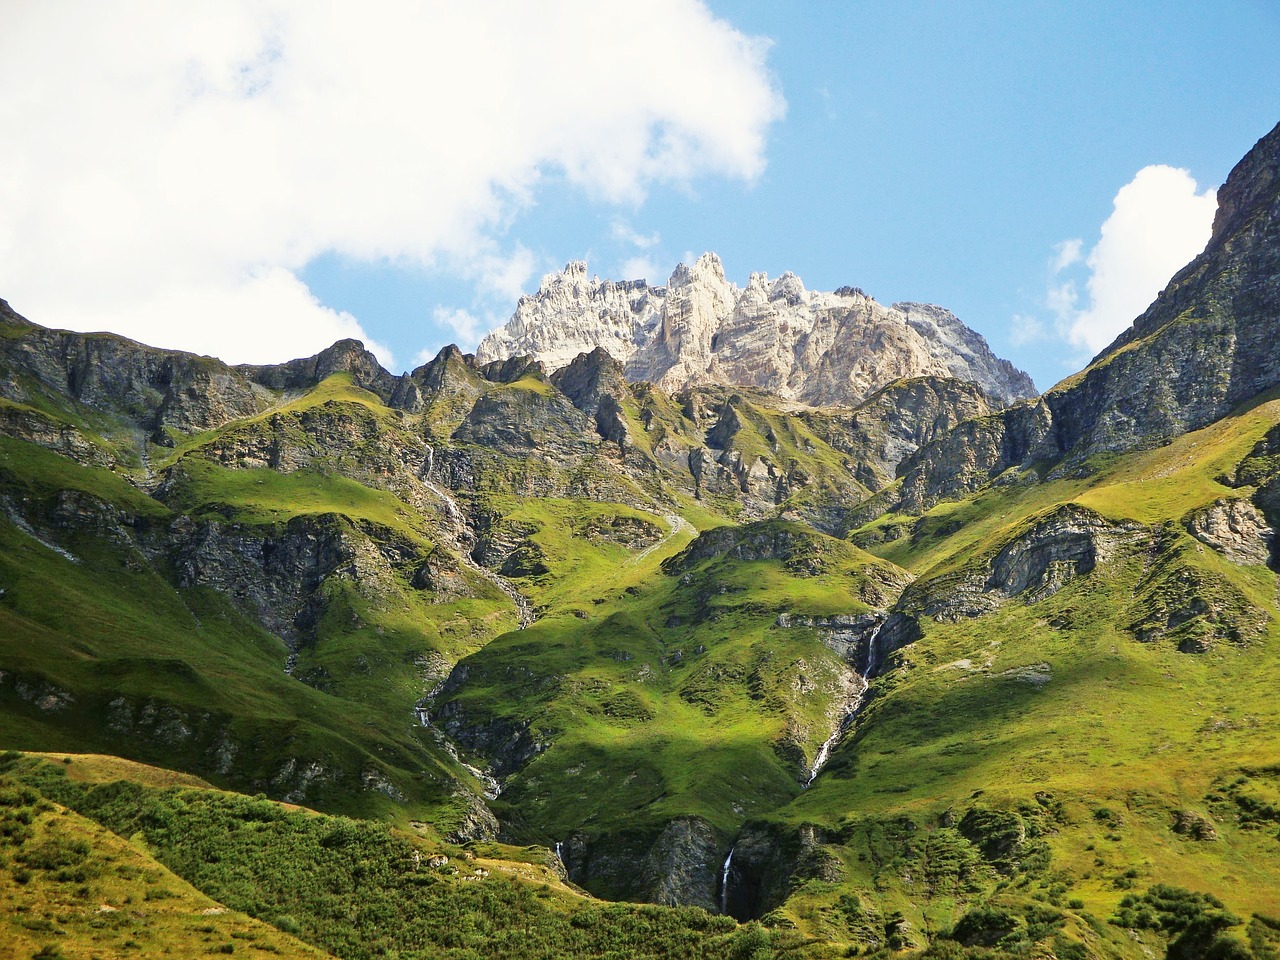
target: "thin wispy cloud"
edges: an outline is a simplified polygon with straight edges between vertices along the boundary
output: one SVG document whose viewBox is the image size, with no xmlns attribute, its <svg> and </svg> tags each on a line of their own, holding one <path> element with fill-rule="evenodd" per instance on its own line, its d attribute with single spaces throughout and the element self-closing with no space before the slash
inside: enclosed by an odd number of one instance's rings
<svg viewBox="0 0 1280 960">
<path fill-rule="evenodd" d="M 642 249 L 649 249 L 656 246 L 660 243 L 660 234 L 656 231 L 650 234 L 642 234 L 635 230 L 630 224 L 623 221 L 614 221 L 611 227 L 611 236 L 616 241 Z"/>
<path fill-rule="evenodd" d="M 704 175 L 752 181 L 764 170 L 766 134 L 785 106 L 765 66 L 767 43 L 741 34 L 695 0 L 655 0 L 642 6 L 567 0 L 549 5 L 510 0 L 311 4 L 296 0 L 213 4 L 72 3 L 14 5 L 0 36 L 0 112 L 7 137 L 0 164 L 0 270 L 7 299 L 38 322 L 82 329 L 112 329 L 149 342 L 210 352 L 236 362 L 277 360 L 320 349 L 339 336 L 365 336 L 356 318 L 325 308 L 297 277 L 320 254 L 450 272 L 474 284 L 479 296 L 513 298 L 534 274 L 534 256 L 506 234 L 514 218 L 538 202 L 540 185 L 552 176 L 602 204 L 637 205 L 656 184 L 686 184 Z"/>
</svg>

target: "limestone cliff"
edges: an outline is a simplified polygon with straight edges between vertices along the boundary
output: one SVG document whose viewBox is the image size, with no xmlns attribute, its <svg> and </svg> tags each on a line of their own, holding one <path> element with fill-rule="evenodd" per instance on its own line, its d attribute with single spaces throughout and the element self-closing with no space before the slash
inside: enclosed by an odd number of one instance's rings
<svg viewBox="0 0 1280 960">
<path fill-rule="evenodd" d="M 753 273 L 744 289 L 727 280 L 719 257 L 706 252 L 692 266 L 678 265 L 666 286 L 588 278 L 585 262 L 569 263 L 563 272 L 545 277 L 537 293 L 522 298 L 509 322 L 483 339 L 476 354 L 480 363 L 528 354 L 557 371 L 579 354 L 601 348 L 624 364 L 628 378 L 677 390 L 692 384 L 713 383 L 761 389 L 781 397 L 817 405 L 855 405 L 894 380 L 926 376 L 970 381 L 999 405 L 1036 395 L 1030 378 L 993 354 L 984 339 L 941 307 L 910 303 L 886 307 L 852 287 L 832 292 L 809 291 L 792 272 L 771 281 L 764 273 Z"/>
</svg>

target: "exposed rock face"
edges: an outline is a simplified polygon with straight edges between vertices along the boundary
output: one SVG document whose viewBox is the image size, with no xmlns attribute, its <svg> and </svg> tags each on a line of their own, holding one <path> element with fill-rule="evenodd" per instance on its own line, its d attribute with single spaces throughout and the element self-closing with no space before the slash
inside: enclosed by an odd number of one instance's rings
<svg viewBox="0 0 1280 960">
<path fill-rule="evenodd" d="M 1141 541 L 1147 534 L 1139 524 L 1116 524 L 1085 508 L 1067 504 L 1042 517 L 1027 530 L 1013 538 L 984 563 L 916 583 L 905 592 L 899 614 L 923 615 L 939 621 L 956 622 L 990 613 L 1015 596 L 1032 603 L 1052 595 L 1074 578 L 1091 573 L 1097 565 L 1113 558 L 1123 546 Z M 887 651 L 903 644 L 891 640 L 884 645 Z"/>
<path fill-rule="evenodd" d="M 826 846 L 828 838 L 812 824 L 803 824 L 794 830 L 771 824 L 748 823 L 735 841 L 728 886 L 724 898 L 727 913 L 742 921 L 758 918 L 785 900 L 795 886 L 807 880 L 816 880 L 828 883 L 842 879 L 844 872 L 839 860 Z"/>
<path fill-rule="evenodd" d="M 68 424 L 60 422 L 38 410 L 14 406 L 0 405 L 0 435 L 4 435 L 40 446 L 82 463 L 92 464 L 98 466 L 108 466 L 114 461 L 108 452 L 85 437 L 79 430 Z"/>
<path fill-rule="evenodd" d="M 1219 208 L 1211 238 L 1203 253 L 1177 274 L 1146 312 L 1083 372 L 1063 382 L 1036 401 L 969 424 L 919 450 L 904 463 L 903 508 L 917 511 L 943 498 L 972 491 L 1007 470 L 1039 460 L 1066 461 L 1065 468 L 1093 454 L 1152 447 L 1217 420 L 1235 407 L 1280 384 L 1280 352 L 1274 348 L 1280 333 L 1280 128 L 1278 124 L 1233 170 L 1218 194 Z"/>
<path fill-rule="evenodd" d="M 408 409 L 422 401 L 412 378 L 389 375 L 359 341 L 342 340 L 315 356 L 276 365 L 231 367 L 213 358 L 146 346 L 113 334 L 86 334 L 47 329 L 18 316 L 7 303 L 0 299 L 0 325 L 20 331 L 17 337 L 0 337 L 0 397 L 21 403 L 33 400 L 33 384 L 37 393 L 65 396 L 86 407 L 122 418 L 149 432 L 169 427 L 186 432 L 205 430 L 258 413 L 276 401 L 276 391 L 300 391 L 314 386 L 333 373 L 350 373 L 355 384 L 379 395 L 388 404 Z"/>
<path fill-rule="evenodd" d="M 990 414 L 996 408 L 976 384 L 958 379 L 923 377 L 895 381 L 876 391 L 849 414 L 842 411 L 802 412 L 798 415 L 833 447 L 848 455 L 861 466 L 857 478 L 873 490 L 893 482 L 899 464 L 922 446 L 946 434 L 964 421 Z"/>
<path fill-rule="evenodd" d="M 1260 510 L 1251 501 L 1240 499 L 1220 499 L 1191 517 L 1188 526 L 1193 536 L 1234 562 L 1244 564 L 1266 564 L 1270 560 L 1276 534 Z"/>
<path fill-rule="evenodd" d="M 563 845 L 562 854 L 569 878 L 578 885 L 607 893 L 610 898 L 656 903 L 673 906 L 696 905 L 713 912 L 718 911 L 719 870 L 723 859 L 723 846 L 709 824 L 699 817 L 680 817 L 649 830 L 614 832 L 595 837 L 575 833 Z"/>
<path fill-rule="evenodd" d="M 202 430 L 257 412 L 268 404 L 271 394 L 219 361 L 191 354 L 155 349 L 112 334 L 84 334 L 50 330 L 25 321 L 0 300 L 0 323 L 21 327 L 20 337 L 0 338 L 0 357 L 5 375 L 0 376 L 0 396 L 20 403 L 33 399 L 32 386 L 45 393 L 64 395 L 85 406 L 129 418 L 147 430 L 170 426 L 183 430 Z"/>
<path fill-rule="evenodd" d="M 719 258 L 707 252 L 691 266 L 679 265 L 665 287 L 651 287 L 642 281 L 617 282 L 587 277 L 585 262 L 570 263 L 563 273 L 546 276 L 537 294 L 523 297 L 508 324 L 484 338 L 476 352 L 480 364 L 528 353 L 555 371 L 578 355 L 601 347 L 624 365 L 628 377 L 676 390 L 693 383 L 715 382 L 763 389 L 782 397 L 814 404 L 856 404 L 893 380 L 924 376 L 969 380 L 1001 405 L 1036 394 L 1031 379 L 991 352 L 984 339 L 940 307 L 917 304 L 883 305 L 848 286 L 832 293 L 811 292 L 790 272 L 775 280 L 756 272 L 742 290 L 726 279 Z"/>
<path fill-rule="evenodd" d="M 566 395 L 577 408 L 594 421 L 596 430 L 602 439 L 615 442 L 624 452 L 631 440 L 623 405 L 632 398 L 622 365 L 602 348 L 598 347 L 589 353 L 580 354 L 551 378 L 558 389 Z"/>
<path fill-rule="evenodd" d="M 698 818 L 682 818 L 670 822 L 651 847 L 642 867 L 643 900 L 671 906 L 686 905 L 700 906 L 711 911 L 717 910 L 715 894 L 718 880 L 717 871 L 719 845 L 715 833 L 707 822 Z"/>
<path fill-rule="evenodd" d="M 392 575 L 393 568 L 411 570 L 419 559 L 415 547 L 385 528 L 362 530 L 344 518 L 329 516 L 297 517 L 280 526 L 257 529 L 209 522 L 197 523 L 183 516 L 174 521 L 165 538 L 172 557 L 176 583 L 183 587 L 201 585 L 214 587 L 294 648 L 313 637 L 313 628 L 324 611 L 325 600 L 317 590 L 330 578 L 359 582 L 363 591 L 373 595 Z"/>
</svg>

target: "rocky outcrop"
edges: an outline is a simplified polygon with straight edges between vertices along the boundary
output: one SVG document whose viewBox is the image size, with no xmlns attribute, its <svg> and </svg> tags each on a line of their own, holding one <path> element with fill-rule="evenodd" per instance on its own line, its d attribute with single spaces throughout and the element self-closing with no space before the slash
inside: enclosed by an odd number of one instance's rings
<svg viewBox="0 0 1280 960">
<path fill-rule="evenodd" d="M 1182 653 L 1204 653 L 1221 643 L 1243 646 L 1263 637 L 1271 620 L 1267 612 L 1250 601 L 1237 586 L 1227 578 L 1195 562 L 1183 547 L 1185 541 L 1171 524 L 1162 533 L 1154 548 L 1154 558 L 1142 580 L 1137 585 L 1132 602 L 1120 621 L 1138 641 L 1145 643 L 1171 643 Z"/>
<path fill-rule="evenodd" d="M 995 410 L 989 399 L 976 384 L 964 380 L 931 377 L 895 381 L 877 391 L 850 412 L 832 410 L 799 412 L 797 416 L 835 449 L 848 456 L 855 467 L 856 478 L 870 489 L 880 489 L 893 481 L 900 463 L 920 448 L 947 434 L 964 421 L 985 416 Z"/>
<path fill-rule="evenodd" d="M 179 587 L 208 586 L 216 589 L 294 649 L 314 638 L 314 630 L 327 604 L 321 586 L 331 579 L 355 582 L 366 595 L 373 596 L 393 590 L 393 567 L 410 573 L 420 561 L 419 548 L 391 530 L 368 526 L 372 536 L 349 520 L 333 515 L 296 517 L 283 524 L 266 527 L 248 527 L 209 521 L 197 522 L 181 515 L 167 531 L 175 580 Z"/>
<path fill-rule="evenodd" d="M 358 340 L 347 339 L 339 341 L 312 357 L 292 360 L 285 363 L 272 365 L 242 365 L 234 368 L 252 381 L 274 390 L 300 391 L 314 386 L 336 373 L 349 374 L 354 385 L 379 395 L 385 401 L 389 403 L 399 388 L 402 402 L 410 396 L 400 384 L 401 378 L 393 376 L 383 369 L 375 356 Z"/>
<path fill-rule="evenodd" d="M 759 560 L 780 560 L 793 572 L 803 575 L 815 575 L 823 572 L 824 538 L 797 525 L 783 521 L 764 521 L 745 525 L 717 527 L 703 533 L 681 553 L 663 562 L 664 572 L 674 575 L 689 571 L 707 560 L 718 558 L 746 561 Z"/>
<path fill-rule="evenodd" d="M 664 828 L 650 848 L 640 868 L 641 900 L 671 906 L 699 906 L 710 911 L 717 910 L 716 894 L 719 842 L 714 831 L 706 821 L 695 817 L 675 819 Z"/>
<path fill-rule="evenodd" d="M 487 392 L 479 398 L 452 437 L 456 441 L 494 448 L 508 453 L 537 451 L 548 458 L 561 459 L 592 453 L 598 443 L 594 430 L 585 416 L 560 393 L 551 389 L 544 391 L 515 385 Z"/>
<path fill-rule="evenodd" d="M 918 513 L 943 500 L 961 497 L 1001 478 L 1016 479 L 1018 471 L 1029 470 L 1038 462 L 1055 460 L 1061 455 L 1055 440 L 1052 413 L 1043 399 L 1016 405 L 1000 413 L 962 422 L 951 431 L 926 444 L 900 464 L 898 470 L 901 480 L 897 505 L 903 512 Z M 890 508 L 886 501 L 880 511 Z"/>
<path fill-rule="evenodd" d="M 40 446 L 82 463 L 96 466 L 109 467 L 116 459 L 105 445 L 94 442 L 77 428 L 46 413 L 29 407 L 0 403 L 0 434 Z"/>
<path fill-rule="evenodd" d="M 905 592 L 897 614 L 928 617 L 941 622 L 957 622 L 990 613 L 1017 596 L 1031 604 L 1053 595 L 1073 579 L 1089 574 L 1099 565 L 1113 559 L 1123 548 L 1140 543 L 1149 536 L 1139 524 L 1112 522 L 1083 507 L 1068 503 L 1042 516 L 1004 544 L 994 555 L 954 571 L 917 582 Z"/>
<path fill-rule="evenodd" d="M 560 854 L 569 879 L 578 885 L 606 898 L 656 903 L 672 906 L 699 906 L 713 912 L 718 911 L 720 870 L 724 848 L 712 827 L 702 817 L 679 817 L 648 829 L 611 831 L 601 834 L 577 832 L 562 843 Z"/>
<path fill-rule="evenodd" d="M 602 439 L 616 444 L 623 453 L 632 442 L 623 405 L 630 400 L 630 392 L 623 367 L 602 348 L 598 347 L 589 353 L 581 354 L 552 376 L 552 382 L 581 411 L 594 422 L 596 431 Z"/>
<path fill-rule="evenodd" d="M 813 824 L 802 824 L 794 830 L 773 824 L 748 823 L 734 842 L 728 880 L 722 893 L 725 912 L 741 921 L 757 919 L 783 902 L 796 885 L 811 879 L 826 883 L 839 882 L 845 875 L 839 860 L 827 847 L 829 838 Z"/>
<path fill-rule="evenodd" d="M 1261 511 L 1250 501 L 1242 499 L 1220 499 L 1192 515 L 1188 521 L 1188 529 L 1196 539 L 1217 551 L 1233 562 L 1243 564 L 1267 564 L 1271 559 L 1275 543 L 1275 532 Z"/>
<path fill-rule="evenodd" d="M 240 372 L 212 358 L 148 347 L 113 334 L 84 334 L 47 329 L 18 317 L 7 304 L 0 300 L 0 316 L 18 335 L 0 337 L 0 397 L 22 403 L 50 396 L 120 418 L 150 432 L 170 427 L 183 431 L 205 430 L 257 412 L 268 405 L 272 395 Z"/>
<path fill-rule="evenodd" d="M 584 262 L 569 263 L 563 272 L 545 277 L 537 294 L 522 297 L 510 321 L 483 339 L 476 353 L 480 363 L 529 354 L 556 371 L 579 355 L 601 347 L 624 365 L 628 378 L 676 390 L 691 384 L 711 382 L 766 390 L 779 396 L 814 404 L 856 404 L 893 380 L 923 376 L 962 379 L 973 383 L 1000 405 L 1036 394 L 1030 378 L 993 354 L 984 339 L 942 308 L 918 304 L 884 306 L 852 287 L 825 294 L 806 290 L 799 278 L 789 272 L 774 280 L 755 272 L 744 289 L 727 280 L 719 258 L 707 252 L 691 266 L 679 265 L 665 286 L 651 287 L 642 281 L 618 282 L 588 278 Z"/>
<path fill-rule="evenodd" d="M 993 417 L 962 425 L 954 433 L 923 448 L 904 462 L 902 508 L 917 511 L 940 499 L 970 492 L 1013 468 L 1028 468 L 1036 461 L 1059 464 L 1058 471 L 1071 470 L 1093 454 L 1149 448 L 1216 421 L 1241 404 L 1280 384 L 1280 353 L 1274 349 L 1280 333 L 1280 125 L 1276 125 L 1233 170 L 1218 194 L 1219 207 L 1210 241 L 1202 253 L 1174 277 L 1151 306 L 1084 371 L 1053 388 L 1034 404 L 1018 406 Z"/>
</svg>

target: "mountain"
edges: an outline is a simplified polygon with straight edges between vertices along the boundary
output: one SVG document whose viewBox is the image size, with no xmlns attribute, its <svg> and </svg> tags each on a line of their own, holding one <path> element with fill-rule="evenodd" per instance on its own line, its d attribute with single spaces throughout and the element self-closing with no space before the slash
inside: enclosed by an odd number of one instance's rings
<svg viewBox="0 0 1280 960">
<path fill-rule="evenodd" d="M 391 376 L 355 341 L 285 365 L 235 367 L 106 335 L 48 330 L 0 308 L 0 732 L 5 746 L 57 756 L 0 755 L 0 895 L 14 906 L 11 941 L 25 951 L 85 946 L 103 924 L 148 917 L 157 950 L 189 928 L 151 904 L 214 897 L 230 912 L 199 935 L 343 955 L 835 957 L 1270 958 L 1280 949 L 1280 707 L 1280 374 L 1275 349 L 1280 208 L 1280 126 L 1231 172 L 1210 243 L 1121 338 L 1076 377 L 1012 404 L 952 367 L 860 386 L 857 401 L 824 406 L 723 377 L 728 362 L 762 349 L 744 322 L 711 348 L 703 321 L 732 300 L 708 257 L 651 305 L 653 343 L 676 344 L 660 376 L 635 376 L 659 351 L 596 344 L 560 361 L 445 350 L 410 374 Z M 838 302 L 892 327 L 861 369 L 915 370 L 923 341 L 968 342 L 939 308 L 884 308 L 845 292 L 794 296 L 795 305 Z M 571 302 L 584 292 L 630 304 L 658 294 L 637 285 L 592 282 L 550 282 Z M 141 900 L 111 873 L 128 840 L 151 858 L 122 880 L 155 877 Z M 204 782 L 101 758 L 96 752 L 162 765 Z M 126 918 L 94 911 L 128 895 L 136 901 Z"/>
<path fill-rule="evenodd" d="M 1280 243 L 1280 129 L 1272 129 L 1232 171 L 1218 193 L 1219 206 L 1206 250 L 1178 273 L 1139 318 L 1081 372 L 1063 381 L 1040 397 L 946 439 L 917 455 L 906 467 L 902 501 L 913 507 L 972 490 L 1007 472 L 1050 462 L 1063 471 L 1093 456 L 1152 447 L 1213 422 L 1280 383 L 1280 356 L 1273 347 L 1280 332 Z"/>
<path fill-rule="evenodd" d="M 901 302 L 888 309 L 855 288 L 845 287 L 832 293 L 810 292 L 792 272 L 773 280 L 754 272 L 744 290 L 727 280 L 718 256 L 706 252 L 690 267 L 679 264 L 666 286 L 651 287 L 646 282 L 588 279 L 586 262 L 570 262 L 562 273 L 545 276 L 537 293 L 521 298 L 510 321 L 481 340 L 476 356 L 483 363 L 527 354 L 555 371 L 580 354 L 600 347 L 624 364 L 628 378 L 676 391 L 692 384 L 716 383 L 759 389 L 779 397 L 817 405 L 855 405 L 894 380 L 924 377 L 950 378 L 974 383 L 994 402 L 1002 405 L 1037 394 L 1029 377 L 992 353 L 984 339 L 940 306 Z"/>
</svg>

